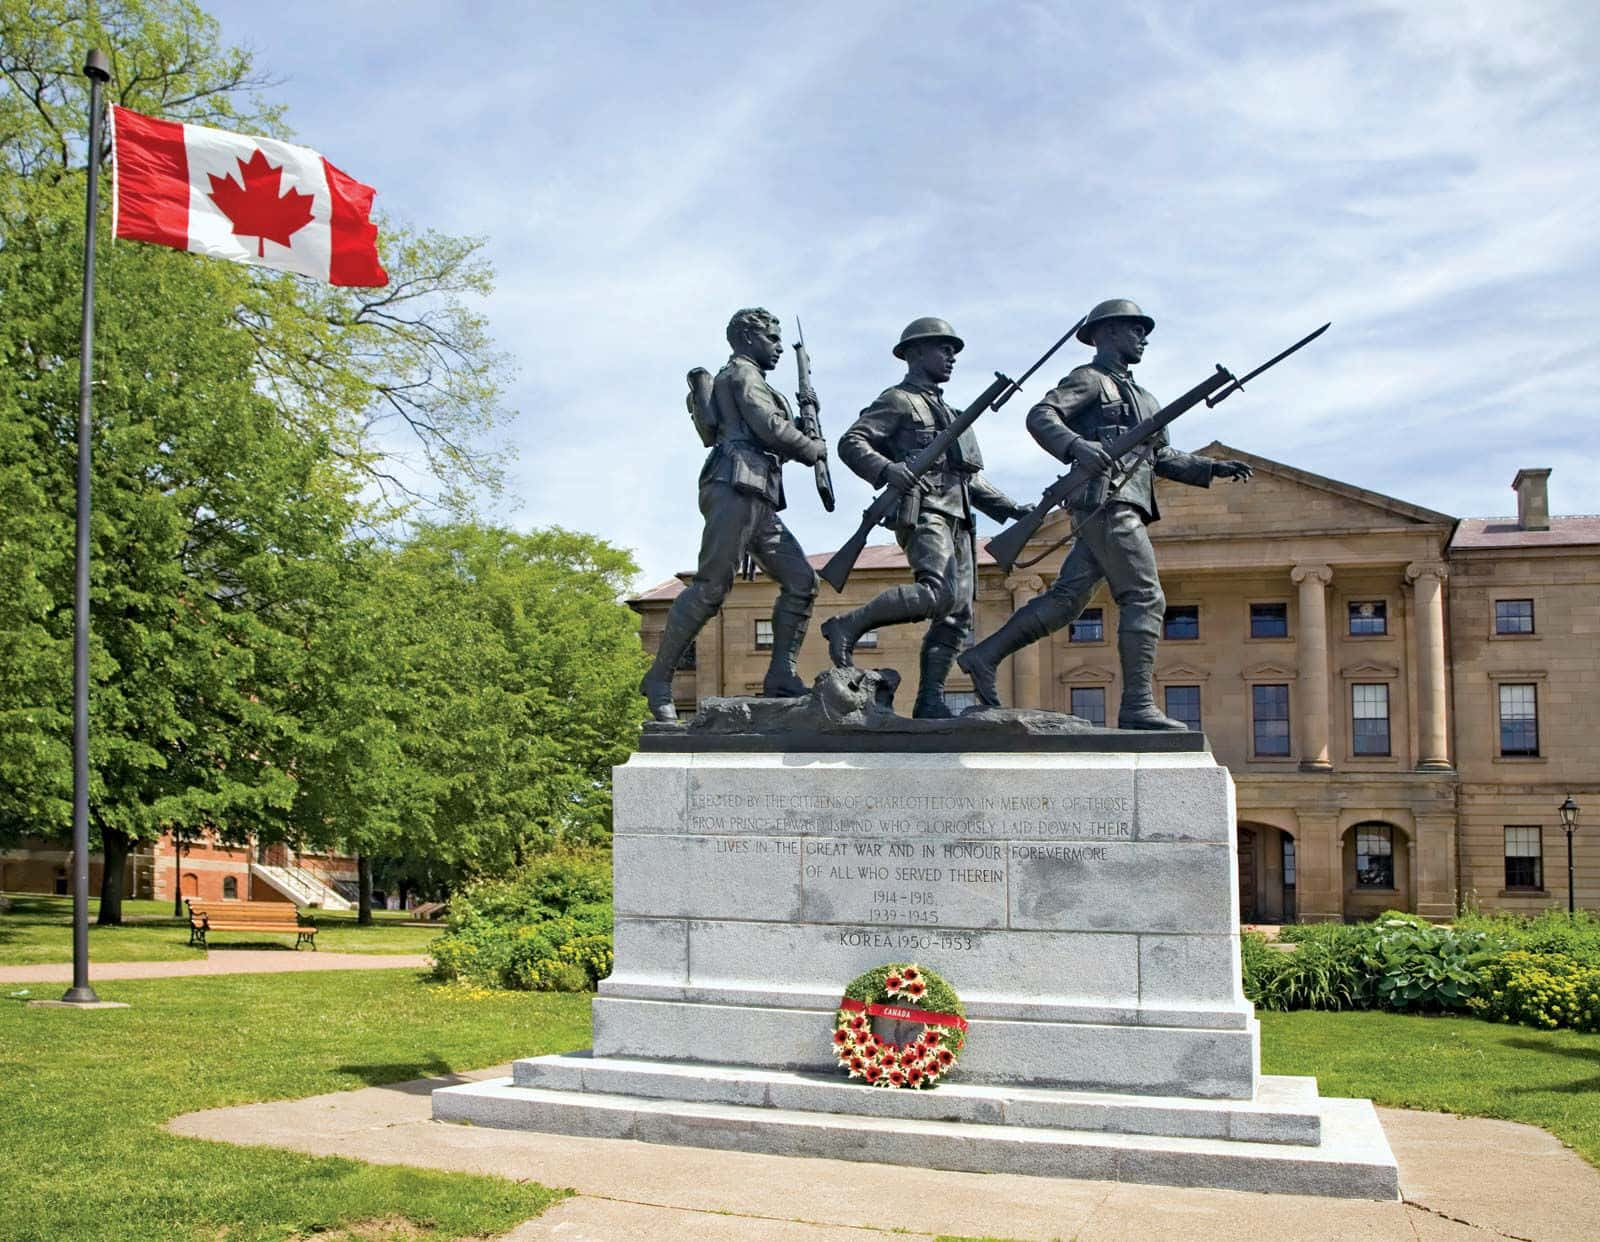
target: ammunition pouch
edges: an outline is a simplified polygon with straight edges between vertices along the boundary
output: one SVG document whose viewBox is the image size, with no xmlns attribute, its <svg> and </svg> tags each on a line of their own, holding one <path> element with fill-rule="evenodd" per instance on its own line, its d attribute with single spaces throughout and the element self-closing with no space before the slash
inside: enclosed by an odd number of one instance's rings
<svg viewBox="0 0 1600 1242">
<path fill-rule="evenodd" d="M 923 495 L 919 480 L 919 485 L 914 486 L 903 495 L 897 508 L 891 509 L 880 524 L 885 528 L 897 534 L 915 529 L 920 518 Z"/>
</svg>

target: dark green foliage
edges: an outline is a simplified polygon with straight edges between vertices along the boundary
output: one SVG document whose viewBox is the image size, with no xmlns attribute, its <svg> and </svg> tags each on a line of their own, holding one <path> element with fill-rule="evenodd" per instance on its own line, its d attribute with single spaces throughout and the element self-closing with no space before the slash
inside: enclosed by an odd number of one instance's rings
<svg viewBox="0 0 1600 1242">
<path fill-rule="evenodd" d="M 1378 1008 L 1421 1013 L 1471 1012 L 1487 1018 L 1549 1028 L 1600 1029 L 1600 921 L 1550 913 L 1535 919 L 1466 917 L 1456 926 L 1439 926 L 1413 915 L 1390 912 L 1373 923 L 1353 926 L 1325 924 L 1284 927 L 1282 939 L 1294 946 L 1292 953 L 1274 950 L 1258 935 L 1242 937 L 1241 951 L 1246 997 L 1267 1010 Z"/>
<path fill-rule="evenodd" d="M 431 946 L 437 976 L 487 987 L 537 991 L 576 991 L 591 988 L 612 970 L 611 872 L 609 855 L 595 851 L 561 852 L 535 858 L 510 879 L 483 881 L 465 888 L 452 898 L 448 932 Z"/>
<path fill-rule="evenodd" d="M 1430 924 L 1422 920 L 1384 916 L 1368 931 L 1362 950 L 1367 977 L 1371 980 L 1375 1006 L 1401 1011 L 1438 1012 L 1461 1010 L 1481 986 L 1478 970 L 1493 956 L 1493 945 L 1483 933 Z"/>
<path fill-rule="evenodd" d="M 1531 918 L 1512 915 L 1464 915 L 1456 922 L 1459 928 L 1481 932 L 1506 948 L 1538 954 L 1558 953 L 1600 969 L 1600 918 L 1581 910 L 1570 916 L 1564 911 L 1551 910 Z"/>
<path fill-rule="evenodd" d="M 1306 1008 L 1337 1010 L 1364 1007 L 1371 990 L 1360 951 L 1361 937 L 1359 929 L 1323 924 L 1317 935 L 1302 939 L 1291 953 L 1260 946 L 1243 955 L 1246 972 L 1245 993 L 1264 1009 L 1287 1010 Z"/>
</svg>

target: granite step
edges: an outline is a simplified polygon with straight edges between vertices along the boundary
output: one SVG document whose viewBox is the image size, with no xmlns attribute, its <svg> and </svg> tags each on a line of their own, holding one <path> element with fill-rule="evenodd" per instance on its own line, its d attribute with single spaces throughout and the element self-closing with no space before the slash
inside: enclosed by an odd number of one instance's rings
<svg viewBox="0 0 1600 1242">
<path fill-rule="evenodd" d="M 517 1086 L 510 1077 L 439 1089 L 432 1095 L 434 1120 L 510 1129 L 780 1155 L 849 1160 L 973 1172 L 993 1172 L 1381 1200 L 1398 1199 L 1398 1167 L 1369 1100 L 1319 1099 L 1321 1142 L 1315 1146 L 1193 1137 L 1164 1136 L 837 1113 Z M 862 1091 L 867 1097 L 905 1093 Z"/>
<path fill-rule="evenodd" d="M 595 1057 L 584 1052 L 521 1059 L 513 1063 L 512 1083 L 519 1087 L 813 1112 L 1035 1128 L 1214 1139 L 1314 1146 L 1320 1141 L 1321 1111 L 1315 1078 L 1262 1076 L 1255 1100 L 1197 1099 L 974 1084 L 955 1078 L 927 1091 L 873 1089 L 839 1075 L 635 1059 Z"/>
</svg>

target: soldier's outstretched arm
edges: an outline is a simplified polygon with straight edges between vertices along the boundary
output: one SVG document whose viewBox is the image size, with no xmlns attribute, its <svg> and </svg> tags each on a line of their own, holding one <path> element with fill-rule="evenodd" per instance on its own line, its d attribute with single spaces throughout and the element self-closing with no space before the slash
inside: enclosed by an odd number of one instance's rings
<svg viewBox="0 0 1600 1242">
<path fill-rule="evenodd" d="M 1159 435 L 1159 441 L 1152 455 L 1152 464 L 1155 472 L 1159 477 L 1195 486 L 1208 487 L 1213 477 L 1232 477 L 1227 471 L 1217 468 L 1226 465 L 1203 456 L 1182 452 L 1171 447 L 1164 428 Z"/>
<path fill-rule="evenodd" d="M 749 368 L 735 367 L 727 370 L 728 394 L 737 406 L 746 425 L 767 449 L 784 459 L 796 460 L 812 466 L 826 454 L 825 441 L 807 436 L 798 428 L 774 391 Z"/>
<path fill-rule="evenodd" d="M 969 492 L 973 505 L 995 521 L 1005 522 L 1030 514 L 1033 506 L 1019 503 L 989 482 L 981 472 L 970 477 L 968 482 Z"/>
</svg>

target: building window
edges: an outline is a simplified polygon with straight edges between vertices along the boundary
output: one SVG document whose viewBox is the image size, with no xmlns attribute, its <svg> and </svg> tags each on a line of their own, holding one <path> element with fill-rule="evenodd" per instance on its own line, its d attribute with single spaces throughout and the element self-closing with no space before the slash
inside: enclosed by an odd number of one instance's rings
<svg viewBox="0 0 1600 1242">
<path fill-rule="evenodd" d="M 696 643 L 692 640 L 680 655 L 675 666 L 675 671 L 695 671 L 697 657 L 696 650 Z"/>
<path fill-rule="evenodd" d="M 1254 753 L 1259 756 L 1290 756 L 1288 685 L 1283 684 L 1252 685 Z"/>
<path fill-rule="evenodd" d="M 1282 842 L 1282 863 L 1283 883 L 1286 888 L 1296 888 L 1296 850 L 1294 838 L 1284 833 L 1281 838 Z"/>
<path fill-rule="evenodd" d="M 1165 714 L 1184 723 L 1189 730 L 1197 731 L 1201 730 L 1201 706 L 1200 687 L 1196 685 L 1173 685 L 1165 688 Z"/>
<path fill-rule="evenodd" d="M 238 900 L 238 885 L 237 878 L 232 876 L 228 876 L 223 879 L 222 890 L 222 895 L 224 900 Z"/>
<path fill-rule="evenodd" d="M 1394 889 L 1393 850 L 1393 829 L 1386 825 L 1363 825 L 1356 828 L 1356 881 L 1359 888 Z"/>
<path fill-rule="evenodd" d="M 1086 608 L 1069 626 L 1068 641 L 1074 643 L 1102 642 L 1104 638 L 1103 610 L 1099 608 Z"/>
<path fill-rule="evenodd" d="M 1198 606 L 1190 605 L 1169 606 L 1165 611 L 1163 622 L 1163 638 L 1179 640 L 1195 640 L 1199 638 Z"/>
<path fill-rule="evenodd" d="M 1531 634 L 1535 632 L 1534 627 L 1533 600 L 1529 599 L 1495 600 L 1495 633 L 1500 635 L 1517 634 Z"/>
<path fill-rule="evenodd" d="M 1087 720 L 1099 727 L 1104 727 L 1106 722 L 1106 692 L 1104 687 L 1073 687 L 1070 691 L 1070 714 Z"/>
<path fill-rule="evenodd" d="M 1505 844 L 1505 885 L 1507 889 L 1543 890 L 1541 827 L 1534 826 L 1508 826 L 1504 828 Z"/>
<path fill-rule="evenodd" d="M 856 641 L 854 647 L 862 649 L 876 649 L 879 644 L 879 639 L 877 629 L 865 631 Z"/>
<path fill-rule="evenodd" d="M 1282 638 L 1288 636 L 1287 612 L 1287 603 L 1260 603 L 1250 605 L 1250 637 L 1255 638 Z"/>
<path fill-rule="evenodd" d="M 773 646 L 773 626 L 770 619 L 755 620 L 755 650 L 770 650 Z"/>
<path fill-rule="evenodd" d="M 1386 601 L 1353 601 L 1348 604 L 1348 633 L 1353 636 L 1387 635 Z"/>
<path fill-rule="evenodd" d="M 1357 684 L 1352 686 L 1352 710 L 1354 730 L 1354 753 L 1359 756 L 1389 756 L 1390 749 L 1389 687 L 1385 684 Z"/>
<path fill-rule="evenodd" d="M 958 716 L 964 713 L 967 709 L 980 706 L 976 693 L 968 692 L 946 691 L 944 697 L 946 706 Z"/>
<path fill-rule="evenodd" d="M 1505 683 L 1498 686 L 1500 749 L 1501 756 L 1536 757 L 1539 751 L 1536 687 L 1532 684 Z"/>
</svg>

